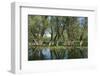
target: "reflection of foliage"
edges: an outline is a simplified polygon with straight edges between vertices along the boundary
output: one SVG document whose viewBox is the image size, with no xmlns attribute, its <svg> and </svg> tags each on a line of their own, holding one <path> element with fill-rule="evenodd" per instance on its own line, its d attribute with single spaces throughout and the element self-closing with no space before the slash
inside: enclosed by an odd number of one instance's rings
<svg viewBox="0 0 100 76">
<path fill-rule="evenodd" d="M 69 49 L 68 53 L 68 57 L 69 59 L 80 58 L 87 58 L 88 54 L 87 56 L 88 52 L 87 54 L 87 48 L 82 48 L 84 49 L 80 48 L 82 49 L 78 48 L 72 48 L 70 49 Z"/>
<path fill-rule="evenodd" d="M 28 52 L 29 58 L 28 56 L 28 60 L 43 60 L 56 59 L 68 59 L 66 58 L 70 59 L 83 58 L 87 58 L 88 56 L 87 48 L 72 48 L 58 47 L 60 48 L 55 47 L 31 47 Z M 50 54 L 48 55 L 47 53 L 46 57 L 43 53 L 44 50 L 46 52 Z M 49 51 L 46 50 L 48 49 Z M 48 48 L 46 49 L 44 48 Z"/>
<path fill-rule="evenodd" d="M 54 49 L 50 49 L 52 50 L 51 53 L 52 57 L 51 55 L 52 59 L 64 59 L 66 51 L 65 49 L 60 49 L 56 48 Z"/>
</svg>

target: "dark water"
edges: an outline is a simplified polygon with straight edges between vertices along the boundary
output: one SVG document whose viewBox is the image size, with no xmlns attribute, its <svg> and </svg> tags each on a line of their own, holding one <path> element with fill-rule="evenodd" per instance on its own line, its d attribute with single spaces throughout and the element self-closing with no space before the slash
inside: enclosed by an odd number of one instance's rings
<svg viewBox="0 0 100 76">
<path fill-rule="evenodd" d="M 43 48 L 35 47 L 33 48 L 29 48 L 28 51 L 28 60 L 31 60 L 29 61 L 34 60 L 50 60 L 63 59 L 73 59 L 86 58 L 88 57 L 88 53 L 87 48 L 49 48 L 45 47 Z"/>
</svg>

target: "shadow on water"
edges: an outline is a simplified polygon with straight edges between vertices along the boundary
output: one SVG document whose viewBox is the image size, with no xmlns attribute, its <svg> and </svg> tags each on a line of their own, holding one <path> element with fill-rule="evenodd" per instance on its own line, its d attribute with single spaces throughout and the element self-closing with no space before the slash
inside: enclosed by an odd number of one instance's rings
<svg viewBox="0 0 100 76">
<path fill-rule="evenodd" d="M 28 51 L 28 60 L 31 60 L 29 61 L 34 60 L 48 60 L 61 59 L 72 59 L 83 58 L 87 58 L 88 56 L 87 48 L 57 48 L 43 47 L 31 47 L 33 48 L 29 48 Z"/>
</svg>

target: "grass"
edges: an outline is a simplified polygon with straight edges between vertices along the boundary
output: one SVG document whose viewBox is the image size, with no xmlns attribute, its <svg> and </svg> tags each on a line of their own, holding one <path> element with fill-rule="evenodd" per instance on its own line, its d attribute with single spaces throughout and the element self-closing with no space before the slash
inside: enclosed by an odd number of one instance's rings
<svg viewBox="0 0 100 76">
<path fill-rule="evenodd" d="M 57 49 L 61 49 L 74 48 L 89 48 L 85 46 L 78 47 L 80 46 L 76 47 L 77 46 L 48 46 L 36 45 L 32 45 L 28 47 L 34 48 L 34 47 L 38 48 L 42 48 L 40 49 L 44 48 Z"/>
</svg>

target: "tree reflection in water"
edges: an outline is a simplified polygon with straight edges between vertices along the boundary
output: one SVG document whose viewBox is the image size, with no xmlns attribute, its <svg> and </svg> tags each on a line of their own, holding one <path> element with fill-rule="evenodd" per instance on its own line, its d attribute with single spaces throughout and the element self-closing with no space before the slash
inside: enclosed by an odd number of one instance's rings
<svg viewBox="0 0 100 76">
<path fill-rule="evenodd" d="M 88 57 L 87 53 L 88 55 L 87 50 L 87 48 L 56 48 L 42 47 L 33 47 L 35 48 L 31 47 L 33 48 L 29 48 L 28 55 L 28 60 L 47 60 L 60 59 L 75 59 L 79 58 L 77 59 L 82 58 L 87 58 Z"/>
</svg>

